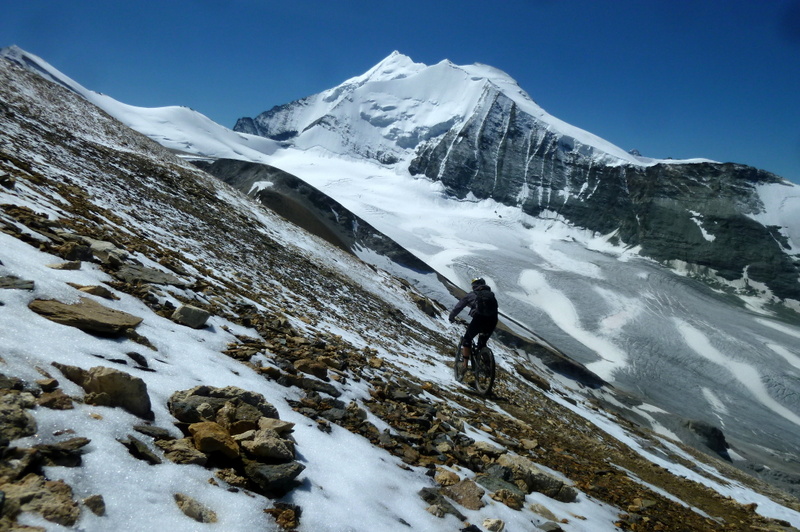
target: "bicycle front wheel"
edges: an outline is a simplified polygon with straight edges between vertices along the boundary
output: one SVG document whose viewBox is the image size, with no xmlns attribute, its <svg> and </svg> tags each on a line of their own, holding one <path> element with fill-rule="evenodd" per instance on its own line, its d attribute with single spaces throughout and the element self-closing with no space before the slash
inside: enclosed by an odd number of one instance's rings
<svg viewBox="0 0 800 532">
<path fill-rule="evenodd" d="M 495 378 L 495 363 L 493 353 L 488 347 L 484 347 L 474 356 L 475 365 L 474 369 L 475 377 L 475 386 L 478 392 L 484 395 L 488 395 L 491 391 Z"/>
<path fill-rule="evenodd" d="M 457 382 L 463 382 L 466 375 L 466 370 L 463 366 L 462 343 L 459 343 L 456 349 L 454 360 L 454 377 Z"/>
</svg>

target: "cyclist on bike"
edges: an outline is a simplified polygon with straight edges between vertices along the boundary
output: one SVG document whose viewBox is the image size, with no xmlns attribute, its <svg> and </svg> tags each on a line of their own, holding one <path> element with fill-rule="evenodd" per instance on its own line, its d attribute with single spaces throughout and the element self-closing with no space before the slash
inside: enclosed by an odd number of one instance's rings
<svg viewBox="0 0 800 532">
<path fill-rule="evenodd" d="M 462 345 L 462 351 L 463 369 L 466 370 L 471 354 L 471 345 L 474 337 L 479 334 L 477 347 L 479 351 L 483 348 L 496 327 L 498 319 L 498 305 L 494 294 L 483 278 L 472 279 L 471 285 L 472 291 L 458 301 L 449 316 L 449 322 L 454 322 L 457 315 L 467 306 L 471 308 L 469 315 L 473 318 L 467 328 Z"/>
</svg>

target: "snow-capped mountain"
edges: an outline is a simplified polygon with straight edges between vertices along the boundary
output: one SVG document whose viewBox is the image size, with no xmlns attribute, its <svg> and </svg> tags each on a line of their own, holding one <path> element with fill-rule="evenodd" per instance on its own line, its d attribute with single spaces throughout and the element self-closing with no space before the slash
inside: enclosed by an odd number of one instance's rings
<svg viewBox="0 0 800 532">
<path fill-rule="evenodd" d="M 237 122 L 235 130 L 263 136 L 302 150 L 322 150 L 339 157 L 369 158 L 442 183 L 451 196 L 494 200 L 540 218 L 561 218 L 576 226 L 613 237 L 617 241 L 663 263 L 684 267 L 697 275 L 748 292 L 760 291 L 800 310 L 800 193 L 794 185 L 772 174 L 736 164 L 721 164 L 705 160 L 678 161 L 649 159 L 633 155 L 589 133 L 569 125 L 546 113 L 506 74 L 485 65 L 457 66 L 447 61 L 428 67 L 395 52 L 362 76 L 352 78 L 337 87 Z"/>
<path fill-rule="evenodd" d="M 189 122 L 182 107 L 140 111 L 93 95 L 36 58 L 17 52 L 31 62 L 122 121 L 177 152 L 204 158 L 226 158 L 268 163 L 309 183 L 407 249 L 441 275 L 462 286 L 479 273 L 499 292 L 506 327 L 523 336 L 535 334 L 617 387 L 645 400 L 616 403 L 599 392 L 598 399 L 657 431 L 690 441 L 694 421 L 722 429 L 730 449 L 716 449 L 742 468 L 789 488 L 797 483 L 800 433 L 800 357 L 796 314 L 778 306 L 773 314 L 765 304 L 777 298 L 791 308 L 797 289 L 798 187 L 756 169 L 707 161 L 667 161 L 637 157 L 545 113 L 505 74 L 487 66 L 419 65 L 396 52 L 367 73 L 330 90 L 238 122 L 237 133 Z M 446 306 L 454 301 L 443 286 L 413 272 L 396 270 Z M 246 194 L 268 190 L 272 181 L 248 182 Z M 362 259 L 376 261 L 372 249 L 355 249 Z M 711 286 L 694 281 L 696 275 L 715 282 Z M 738 290 L 738 300 L 729 296 L 731 288 Z"/>
</svg>

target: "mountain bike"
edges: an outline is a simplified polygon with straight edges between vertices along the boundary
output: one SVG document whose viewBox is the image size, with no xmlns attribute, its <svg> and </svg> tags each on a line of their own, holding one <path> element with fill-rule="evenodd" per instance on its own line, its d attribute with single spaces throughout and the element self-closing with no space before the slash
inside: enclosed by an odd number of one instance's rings
<svg viewBox="0 0 800 532">
<path fill-rule="evenodd" d="M 463 363 L 462 346 L 465 339 L 462 337 L 457 346 L 455 354 L 455 360 L 454 371 L 455 377 L 458 382 L 463 382 L 471 368 L 475 378 L 475 388 L 480 394 L 485 396 L 490 394 L 495 378 L 495 361 L 493 353 L 485 344 L 488 339 L 486 335 L 481 335 L 481 341 L 477 342 L 473 339 L 470 351 L 471 354 L 467 370 L 463 368 Z M 479 350 L 478 343 L 482 343 L 485 346 Z"/>
</svg>

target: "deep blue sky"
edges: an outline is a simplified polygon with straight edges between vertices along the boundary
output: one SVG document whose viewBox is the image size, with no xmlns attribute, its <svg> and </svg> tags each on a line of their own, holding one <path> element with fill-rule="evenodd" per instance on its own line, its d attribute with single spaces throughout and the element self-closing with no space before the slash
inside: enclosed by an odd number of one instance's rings
<svg viewBox="0 0 800 532">
<path fill-rule="evenodd" d="M 449 59 L 457 64 L 486 63 L 508 72 L 547 112 L 627 149 L 635 148 L 648 157 L 703 158 L 753 165 L 800 183 L 800 0 L 513 0 L 493 2 L 482 0 L 327 1 L 203 0 L 134 1 L 30 0 L 0 4 L 0 46 L 16 45 L 39 56 L 86 87 L 107 94 L 124 103 L 142 106 L 186 105 L 231 128 L 240 116 L 253 116 L 274 106 L 327 89 L 363 73 L 395 49 L 426 65 Z"/>
</svg>

